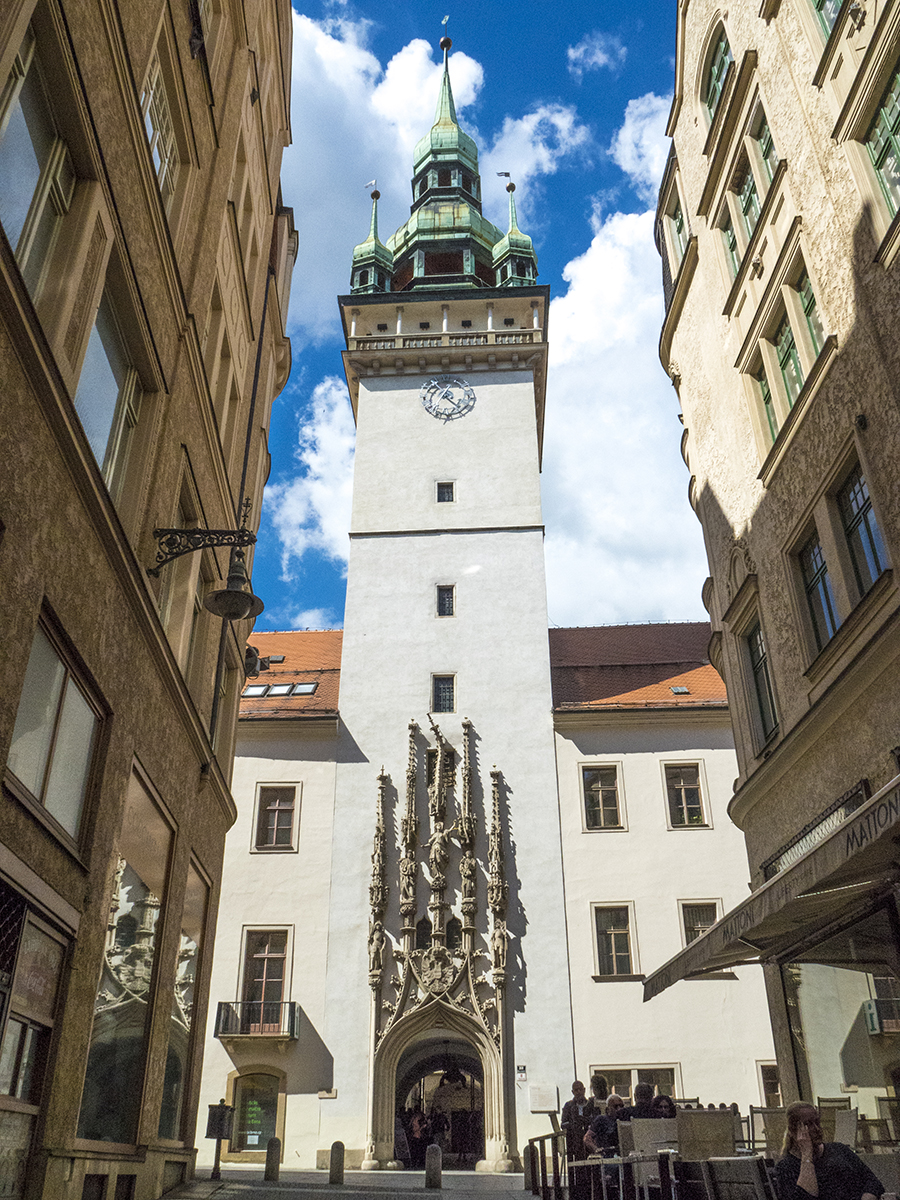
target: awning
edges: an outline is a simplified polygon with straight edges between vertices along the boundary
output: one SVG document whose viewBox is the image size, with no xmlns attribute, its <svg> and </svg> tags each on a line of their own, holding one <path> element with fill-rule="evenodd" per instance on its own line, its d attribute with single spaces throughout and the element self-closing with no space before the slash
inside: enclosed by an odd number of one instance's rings
<svg viewBox="0 0 900 1200">
<path fill-rule="evenodd" d="M 819 928 L 832 922 L 846 909 L 900 873 L 900 853 L 896 828 L 900 822 L 900 779 L 899 775 L 794 863 L 780 872 L 644 981 L 644 1001 L 654 997 L 679 980 L 748 963 L 765 962 L 780 956 Z"/>
</svg>

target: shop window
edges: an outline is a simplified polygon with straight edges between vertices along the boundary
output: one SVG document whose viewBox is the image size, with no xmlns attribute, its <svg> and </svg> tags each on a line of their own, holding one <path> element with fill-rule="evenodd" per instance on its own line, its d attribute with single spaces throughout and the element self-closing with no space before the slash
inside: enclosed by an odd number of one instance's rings
<svg viewBox="0 0 900 1200">
<path fill-rule="evenodd" d="M 581 771 L 585 826 L 586 830 L 613 829 L 623 829 L 623 823 L 620 808 L 618 777 L 617 766 L 584 766 Z"/>
<path fill-rule="evenodd" d="M 187 1134 L 182 1129 L 183 1107 L 194 1034 L 194 1008 L 196 980 L 200 965 L 210 888 L 192 862 L 188 872 L 181 926 L 181 937 L 175 977 L 168 1046 L 158 1132 L 159 1138 L 178 1139 Z"/>
<path fill-rule="evenodd" d="M 134 1144 L 137 1134 L 150 1024 L 153 1016 L 159 926 L 165 902 L 173 830 L 138 775 L 132 775 L 126 800 L 124 819 L 118 843 L 118 863 L 111 900 L 107 945 L 98 987 L 78 1125 L 78 1137 L 98 1141 Z"/>
<path fill-rule="evenodd" d="M 101 710 L 77 672 L 59 637 L 48 626 L 40 625 L 35 634 L 26 670 L 6 767 L 19 786 L 13 791 L 42 807 L 70 838 L 78 839 L 101 719 Z"/>
<path fill-rule="evenodd" d="M 236 1082 L 235 1097 L 234 1133 L 230 1143 L 231 1152 L 266 1150 L 269 1139 L 277 1136 L 277 1118 L 280 1083 L 280 1077 L 259 1073 L 239 1076 Z"/>
</svg>

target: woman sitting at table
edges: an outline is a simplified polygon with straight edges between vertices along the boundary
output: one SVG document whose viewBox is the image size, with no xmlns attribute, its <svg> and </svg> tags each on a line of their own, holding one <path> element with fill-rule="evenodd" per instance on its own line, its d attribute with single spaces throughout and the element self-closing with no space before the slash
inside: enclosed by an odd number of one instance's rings
<svg viewBox="0 0 900 1200">
<path fill-rule="evenodd" d="M 651 1102 L 651 1106 L 660 1118 L 675 1118 L 677 1115 L 677 1108 L 672 1098 L 667 1095 L 661 1094 L 657 1094 Z"/>
<path fill-rule="evenodd" d="M 824 1143 L 818 1109 L 812 1104 L 803 1101 L 790 1105 L 787 1110 L 787 1126 L 782 1157 L 776 1165 L 776 1177 L 781 1200 L 805 1200 L 809 1197 L 817 1197 L 821 1200 L 877 1200 L 884 1192 L 883 1185 L 851 1148 L 841 1143 Z"/>
<path fill-rule="evenodd" d="M 607 1098 L 606 1111 L 595 1116 L 584 1136 L 584 1149 L 589 1154 L 602 1154 L 605 1158 L 615 1155 L 618 1150 L 618 1133 L 617 1120 L 618 1114 L 624 1107 L 624 1099 L 613 1093 Z"/>
</svg>

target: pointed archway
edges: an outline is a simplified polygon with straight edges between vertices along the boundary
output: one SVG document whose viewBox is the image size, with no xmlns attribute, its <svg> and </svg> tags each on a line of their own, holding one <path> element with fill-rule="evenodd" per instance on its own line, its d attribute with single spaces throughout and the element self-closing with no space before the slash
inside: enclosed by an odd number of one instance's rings
<svg viewBox="0 0 900 1200">
<path fill-rule="evenodd" d="M 375 1052 L 373 1061 L 368 1158 L 382 1167 L 394 1162 L 394 1128 L 398 1084 L 402 1085 L 404 1076 L 415 1063 L 425 1061 L 435 1046 L 442 1047 L 445 1041 L 451 1042 L 480 1065 L 483 1092 L 484 1156 L 475 1167 L 482 1171 L 511 1171 L 514 1165 L 510 1153 L 511 1138 L 500 1051 L 493 1038 L 482 1024 L 440 997 L 436 997 L 402 1018 L 386 1032 Z"/>
</svg>

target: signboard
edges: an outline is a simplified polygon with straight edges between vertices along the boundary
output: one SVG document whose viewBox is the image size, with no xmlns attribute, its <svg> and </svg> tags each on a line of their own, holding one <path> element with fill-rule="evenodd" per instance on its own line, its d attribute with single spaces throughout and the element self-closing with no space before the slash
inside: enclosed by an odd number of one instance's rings
<svg viewBox="0 0 900 1200">
<path fill-rule="evenodd" d="M 877 999 L 868 999 L 863 1002 L 862 1010 L 866 1026 L 867 1033 L 870 1035 L 877 1035 L 882 1033 L 882 1025 L 880 1015 L 878 1011 L 878 1003 Z"/>
<path fill-rule="evenodd" d="M 535 1113 L 558 1113 L 558 1090 L 555 1085 L 531 1085 L 529 1090 L 530 1104 L 530 1112 Z"/>
</svg>

